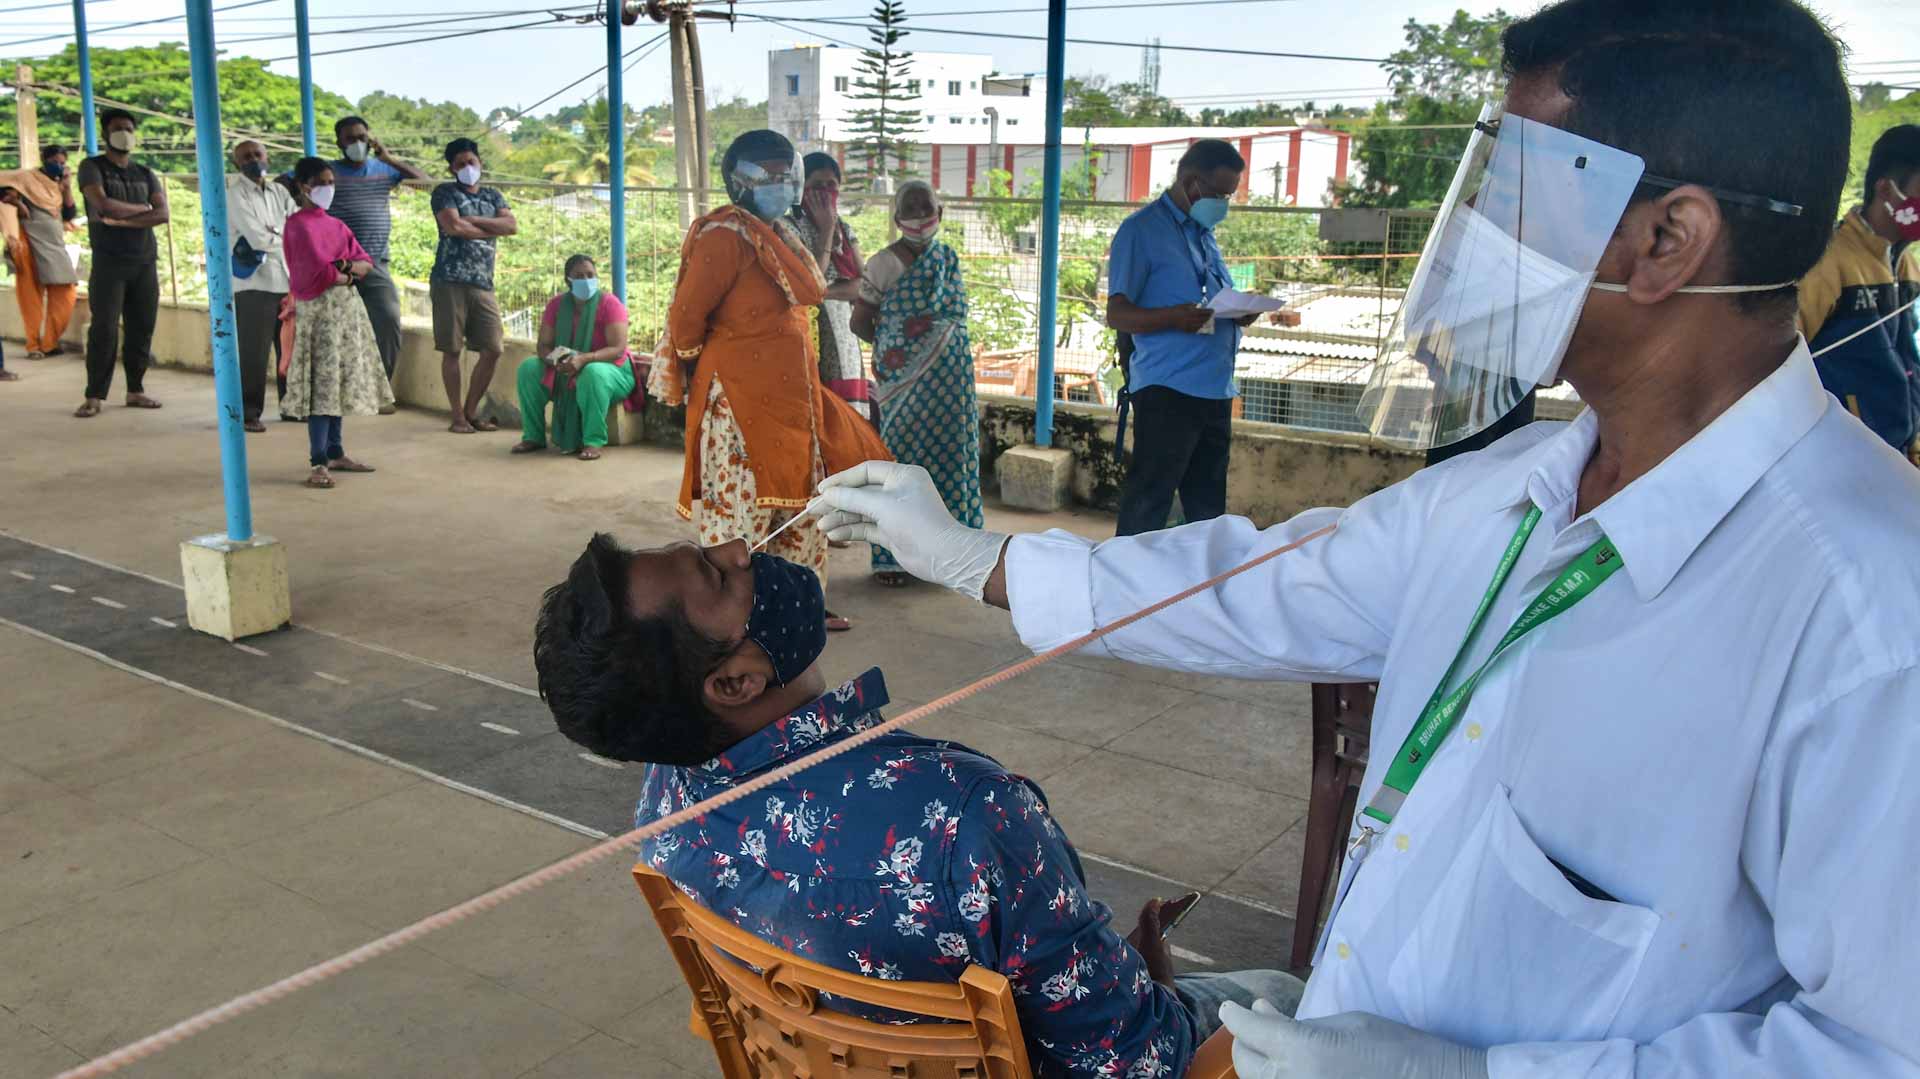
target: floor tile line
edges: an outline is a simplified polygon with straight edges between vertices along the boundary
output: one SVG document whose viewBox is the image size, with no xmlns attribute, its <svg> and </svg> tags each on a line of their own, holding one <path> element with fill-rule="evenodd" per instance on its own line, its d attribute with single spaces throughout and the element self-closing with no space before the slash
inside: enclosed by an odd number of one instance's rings
<svg viewBox="0 0 1920 1079">
<path fill-rule="evenodd" d="M 502 807 L 516 811 L 595 840 L 609 839 L 609 833 L 439 774 L 389 755 L 319 731 L 250 706 L 197 688 L 121 661 L 98 651 L 1 616 L 0 625 L 81 654 L 121 671 L 255 717 L 362 757 L 376 761 Z"/>
</svg>

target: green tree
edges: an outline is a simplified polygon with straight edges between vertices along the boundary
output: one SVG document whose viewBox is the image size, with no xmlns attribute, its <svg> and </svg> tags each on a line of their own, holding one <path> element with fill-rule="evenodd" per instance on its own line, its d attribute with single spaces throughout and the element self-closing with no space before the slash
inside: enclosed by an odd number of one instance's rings
<svg viewBox="0 0 1920 1079">
<path fill-rule="evenodd" d="M 1864 195 L 1864 174 L 1873 144 L 1891 127 L 1907 124 L 1920 124 L 1920 91 L 1892 101 L 1874 110 L 1859 106 L 1855 110 L 1851 146 L 1849 178 L 1842 194 L 1841 209 L 1843 214 L 1855 206 Z M 1909 190 L 1908 195 L 1920 195 L 1920 192 Z"/>
<path fill-rule="evenodd" d="M 90 54 L 96 97 L 172 116 L 174 121 L 141 114 L 142 157 L 165 171 L 192 172 L 196 168 L 189 55 L 183 44 L 170 43 L 123 49 L 93 48 Z M 301 120 L 298 80 L 270 72 L 259 59 L 239 57 L 219 61 L 222 122 L 230 133 L 239 130 L 278 133 L 281 147 L 299 147 Z M 40 143 L 76 146 L 81 140 L 76 49 L 70 44 L 57 54 L 16 60 L 31 65 L 36 83 L 69 91 L 42 90 L 36 98 Z M 345 98 L 315 87 L 316 108 L 322 116 L 343 114 L 349 107 Z M 17 144 L 17 124 L 13 108 L 0 111 L 0 142 Z M 269 150 L 275 165 L 291 165 L 292 150 Z"/>
<path fill-rule="evenodd" d="M 566 126 L 564 134 L 557 130 L 551 131 L 545 144 L 557 148 L 557 155 L 540 167 L 541 174 L 547 179 L 562 183 L 583 184 L 608 183 L 612 177 L 608 133 L 609 105 L 603 96 L 592 102 L 582 114 Z M 629 125 L 625 154 L 625 173 L 628 184 L 647 186 L 654 184 L 654 150 L 648 130 L 646 138 L 636 138 L 637 132 Z"/>
<path fill-rule="evenodd" d="M 1065 101 L 1063 120 L 1066 127 L 1109 126 L 1187 126 L 1194 122 L 1193 118 L 1169 99 L 1133 82 L 1112 82 L 1103 74 L 1068 76 L 1064 81 Z"/>
<path fill-rule="evenodd" d="M 859 185 L 870 188 L 877 177 L 889 174 L 889 163 L 907 159 L 913 144 L 910 136 L 921 127 L 921 112 L 914 106 L 920 95 L 908 79 L 912 55 L 900 45 L 909 32 L 902 28 L 908 19 L 901 0 L 879 0 L 873 12 L 873 25 L 868 28 L 871 44 L 856 63 L 851 99 L 864 103 L 848 115 L 848 127 L 855 134 L 848 146 L 852 175 Z"/>
<path fill-rule="evenodd" d="M 1503 10 L 1478 18 L 1460 9 L 1448 23 L 1428 24 L 1409 19 L 1405 28 L 1406 47 L 1393 53 L 1384 64 L 1395 92 L 1392 99 L 1378 103 L 1368 121 L 1356 131 L 1355 154 L 1362 180 L 1338 189 L 1341 200 L 1349 205 L 1399 208 L 1436 205 L 1444 197 L 1463 150 L 1470 125 L 1500 87 L 1500 33 L 1514 20 Z"/>
<path fill-rule="evenodd" d="M 712 145 L 710 181 L 715 190 L 725 191 L 720 172 L 720 163 L 726 150 L 735 138 L 748 131 L 767 128 L 767 104 L 765 100 L 755 103 L 737 95 L 726 102 L 709 103 L 707 119 Z M 671 108 L 663 106 L 666 126 L 671 124 Z"/>
<path fill-rule="evenodd" d="M 460 137 L 482 139 L 486 134 L 486 125 L 475 111 L 450 101 L 432 102 L 422 98 L 408 98 L 377 90 L 361 98 L 352 111 L 367 121 L 371 132 L 393 154 L 433 175 L 445 174 L 443 149 L 450 140 Z M 346 114 L 330 115 L 317 113 L 322 131 L 319 140 L 323 155 L 331 155 L 333 122 Z M 511 144 L 503 137 L 486 139 L 495 145 L 482 147 L 483 157 L 504 159 Z"/>
</svg>

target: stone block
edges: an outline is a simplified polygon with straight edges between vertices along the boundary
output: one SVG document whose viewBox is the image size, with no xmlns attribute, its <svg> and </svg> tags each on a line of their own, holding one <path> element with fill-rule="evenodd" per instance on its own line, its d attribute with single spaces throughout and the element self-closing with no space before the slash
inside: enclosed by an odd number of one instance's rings
<svg viewBox="0 0 1920 1079">
<path fill-rule="evenodd" d="M 188 620 L 192 629 L 231 641 L 275 630 L 291 622 L 290 592 L 285 548 L 271 537 L 261 536 L 239 543 L 217 534 L 193 538 L 181 544 L 182 573 L 188 602 Z"/>
<path fill-rule="evenodd" d="M 1071 450 L 1022 445 L 1006 449 L 994 462 L 1002 502 L 1011 507 L 1055 513 L 1069 504 L 1074 462 Z"/>
</svg>

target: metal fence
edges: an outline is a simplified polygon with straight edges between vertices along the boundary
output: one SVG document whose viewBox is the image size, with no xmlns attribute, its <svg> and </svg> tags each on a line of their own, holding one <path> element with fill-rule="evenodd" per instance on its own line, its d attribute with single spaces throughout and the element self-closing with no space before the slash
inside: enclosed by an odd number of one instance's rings
<svg viewBox="0 0 1920 1079">
<path fill-rule="evenodd" d="M 1244 333 L 1237 364 L 1243 419 L 1323 430 L 1354 430 L 1354 406 L 1432 223 L 1432 211 L 1378 211 L 1356 235 L 1349 216 L 1335 223 L 1319 209 L 1255 204 L 1236 207 L 1215 233 L 1237 287 L 1283 298 L 1303 316 L 1297 329 L 1257 325 Z M 948 199 L 943 238 L 961 254 L 970 303 L 969 326 L 981 390 L 1031 398 L 1037 387 L 1040 202 L 1036 199 Z M 488 181 L 504 193 L 520 225 L 517 235 L 498 240 L 494 281 L 510 336 L 533 336 L 544 304 L 563 287 L 562 266 L 570 254 L 594 256 L 603 279 L 611 279 L 609 195 L 603 186 Z M 1057 400 L 1110 403 L 1118 386 L 1112 332 L 1104 326 L 1107 249 L 1117 225 L 1140 206 L 1126 203 L 1070 202 L 1063 205 L 1055 367 Z M 636 188 L 627 191 L 628 304 L 635 347 L 651 351 L 661 332 L 679 266 L 681 204 L 692 195 L 670 188 Z M 205 303 L 206 289 L 198 191 L 192 176 L 165 176 L 173 221 L 158 230 L 162 295 L 174 302 Z M 431 314 L 426 291 L 438 240 L 426 186 L 407 185 L 394 194 L 390 257 L 407 315 L 424 320 Z M 890 241 L 887 200 L 846 194 L 841 209 L 869 256 Z M 86 233 L 69 234 L 84 265 Z"/>
</svg>

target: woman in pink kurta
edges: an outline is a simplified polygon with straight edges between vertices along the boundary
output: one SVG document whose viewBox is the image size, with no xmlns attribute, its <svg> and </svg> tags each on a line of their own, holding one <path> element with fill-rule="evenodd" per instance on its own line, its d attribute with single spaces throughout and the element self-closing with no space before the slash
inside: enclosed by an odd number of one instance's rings
<svg viewBox="0 0 1920 1079">
<path fill-rule="evenodd" d="M 345 415 L 372 415 L 393 402 L 391 388 L 381 366 L 370 320 L 352 288 L 373 266 L 346 224 L 326 213 L 334 192 L 333 170 L 320 158 L 304 158 L 296 164 L 293 175 L 300 209 L 286 219 L 283 244 L 296 316 L 283 413 L 307 420 L 310 442 L 308 487 L 332 488 L 334 473 L 363 473 L 375 470 L 346 456 L 342 443 L 342 420 Z"/>
</svg>

